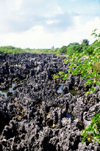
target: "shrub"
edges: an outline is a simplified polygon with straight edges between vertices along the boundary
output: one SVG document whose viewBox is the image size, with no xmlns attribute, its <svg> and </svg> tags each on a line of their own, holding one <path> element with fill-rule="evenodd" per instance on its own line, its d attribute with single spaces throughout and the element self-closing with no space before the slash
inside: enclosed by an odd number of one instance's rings
<svg viewBox="0 0 100 151">
<path fill-rule="evenodd" d="M 92 121 L 91 124 L 87 127 L 89 128 L 85 128 L 82 133 L 82 138 L 83 136 L 82 141 L 82 142 L 86 142 L 84 141 L 95 143 L 96 142 L 100 143 L 100 113 L 96 114 L 92 119 Z"/>
</svg>

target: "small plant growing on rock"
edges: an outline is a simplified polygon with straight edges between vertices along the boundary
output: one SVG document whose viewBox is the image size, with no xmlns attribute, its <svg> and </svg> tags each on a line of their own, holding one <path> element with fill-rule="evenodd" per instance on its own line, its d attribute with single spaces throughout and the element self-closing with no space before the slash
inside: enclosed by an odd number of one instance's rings
<svg viewBox="0 0 100 151">
<path fill-rule="evenodd" d="M 58 74 L 54 74 L 53 77 L 53 79 L 57 79 L 62 78 L 62 80 L 65 80 L 70 76 L 64 72 L 61 72 L 61 70 Z"/>
<path fill-rule="evenodd" d="M 100 143 L 100 113 L 96 114 L 92 119 L 92 121 L 91 124 L 87 127 L 89 128 L 85 128 L 82 133 L 83 138 L 82 141 L 83 142 L 87 141 L 88 142 L 96 143 L 96 142 Z"/>
</svg>

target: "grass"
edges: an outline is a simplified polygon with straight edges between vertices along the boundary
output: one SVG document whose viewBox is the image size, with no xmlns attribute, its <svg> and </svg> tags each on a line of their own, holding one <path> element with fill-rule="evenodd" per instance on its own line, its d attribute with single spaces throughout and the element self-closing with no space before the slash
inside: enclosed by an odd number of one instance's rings
<svg viewBox="0 0 100 151">
<path fill-rule="evenodd" d="M 4 47 L 0 47 L 0 54 L 8 53 L 9 54 L 14 54 L 27 53 L 40 53 L 38 54 L 43 53 L 51 53 L 56 54 L 57 53 L 56 49 L 35 49 L 25 48 L 27 49 L 18 48 L 11 46 L 2 46 Z"/>
</svg>

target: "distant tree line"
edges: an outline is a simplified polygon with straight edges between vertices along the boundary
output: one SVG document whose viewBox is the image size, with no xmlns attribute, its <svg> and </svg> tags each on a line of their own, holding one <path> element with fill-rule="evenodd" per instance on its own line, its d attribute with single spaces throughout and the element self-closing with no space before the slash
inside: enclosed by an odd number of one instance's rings
<svg viewBox="0 0 100 151">
<path fill-rule="evenodd" d="M 11 46 L 6 46 L 0 47 L 0 54 L 7 53 L 15 54 L 22 53 L 51 53 L 62 54 L 66 54 L 71 55 L 76 52 L 79 52 L 80 53 L 84 51 L 88 54 L 92 54 L 94 50 L 95 46 L 94 43 L 90 45 L 88 40 L 86 39 L 84 39 L 81 44 L 80 44 L 76 42 L 70 43 L 69 45 L 65 46 L 65 45 L 60 48 L 54 48 L 54 47 L 53 45 L 51 49 L 32 49 L 28 48 L 24 49 L 18 48 Z"/>
<path fill-rule="evenodd" d="M 62 46 L 61 48 L 57 48 L 56 51 L 59 53 L 61 53 L 64 54 L 62 53 L 66 54 L 70 54 L 71 55 L 76 52 L 83 52 L 84 51 L 88 54 L 92 54 L 95 46 L 93 44 L 89 45 L 89 41 L 86 39 L 84 39 L 81 44 L 80 44 L 76 42 L 70 43 L 70 44 L 66 46 Z"/>
</svg>

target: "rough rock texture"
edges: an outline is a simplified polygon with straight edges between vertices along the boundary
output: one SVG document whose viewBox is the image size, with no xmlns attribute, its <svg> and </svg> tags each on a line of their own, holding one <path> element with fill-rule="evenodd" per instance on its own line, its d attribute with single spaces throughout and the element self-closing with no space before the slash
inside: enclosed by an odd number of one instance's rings
<svg viewBox="0 0 100 151">
<path fill-rule="evenodd" d="M 83 86 L 85 81 L 78 76 L 70 76 L 63 84 L 62 93 L 56 93 L 59 88 L 59 83 L 63 82 L 60 80 L 53 80 L 53 74 L 57 74 L 59 71 L 63 71 L 67 72 L 68 66 L 63 63 L 64 57 L 59 57 L 55 55 L 51 54 L 28 54 L 10 55 L 4 54 L 6 55 L 0 55 L 0 151 L 95 151 L 100 151 L 100 144 L 82 143 L 81 138 L 82 129 L 90 124 L 92 118 L 95 114 L 100 112 L 100 101 L 99 103 L 100 95 L 100 89 L 97 87 L 95 94 L 87 97 L 83 94 L 85 90 Z"/>
</svg>

